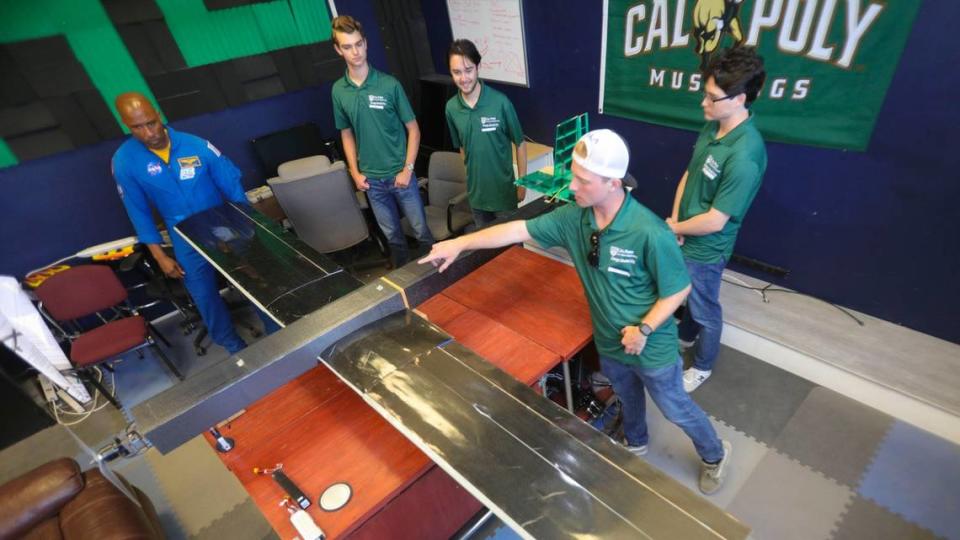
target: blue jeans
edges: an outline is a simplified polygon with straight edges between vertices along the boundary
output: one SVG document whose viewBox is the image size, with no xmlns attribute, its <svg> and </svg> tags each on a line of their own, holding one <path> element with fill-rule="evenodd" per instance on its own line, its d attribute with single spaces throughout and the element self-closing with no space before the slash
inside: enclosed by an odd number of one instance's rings
<svg viewBox="0 0 960 540">
<path fill-rule="evenodd" d="M 716 361 L 719 351 L 723 325 L 722 310 L 719 300 L 719 294 L 722 275 L 726 262 L 722 261 L 715 263 L 702 263 L 689 260 L 685 260 L 692 287 L 687 299 L 687 307 L 679 327 L 679 338 L 686 341 L 697 340 L 694 350 L 694 368 L 705 371 L 711 371 Z"/>
<path fill-rule="evenodd" d="M 472 213 L 475 225 L 477 229 L 483 228 L 494 221 L 510 214 L 513 210 L 501 211 L 492 211 L 473 209 Z"/>
<path fill-rule="evenodd" d="M 723 458 L 722 444 L 711 422 L 704 412 L 684 390 L 682 382 L 682 363 L 679 359 L 671 365 L 659 368 L 646 368 L 624 364 L 614 359 L 600 355 L 601 370 L 609 379 L 622 404 L 624 433 L 629 445 L 647 445 L 649 437 L 647 432 L 645 388 L 666 419 L 681 428 L 692 440 L 698 454 L 706 462 L 716 462 Z"/>
<path fill-rule="evenodd" d="M 407 243 L 401 224 L 401 211 L 407 219 L 414 231 L 421 248 L 428 248 L 435 242 L 428 227 L 422 199 L 420 195 L 416 177 L 412 174 L 410 182 L 405 188 L 397 188 L 394 183 L 396 177 L 382 178 L 367 178 L 370 187 L 367 192 L 368 198 L 378 224 L 386 237 L 390 247 L 394 266 L 398 267 L 404 265 L 409 259 Z"/>
<path fill-rule="evenodd" d="M 174 241 L 175 256 L 185 273 L 183 281 L 205 325 L 212 340 L 232 354 L 246 347 L 246 342 L 236 333 L 228 308 L 219 293 L 216 270 L 193 248 L 179 241 Z"/>
</svg>

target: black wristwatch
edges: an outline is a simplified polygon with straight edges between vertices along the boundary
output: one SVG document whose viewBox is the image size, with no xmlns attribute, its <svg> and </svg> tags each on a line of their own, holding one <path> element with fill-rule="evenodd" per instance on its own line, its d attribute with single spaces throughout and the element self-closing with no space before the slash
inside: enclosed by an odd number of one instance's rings
<svg viewBox="0 0 960 540">
<path fill-rule="evenodd" d="M 646 337 L 647 337 L 653 332 L 653 328 L 651 328 L 648 324 L 644 323 L 641 323 L 639 327 L 640 329 L 640 333 Z"/>
</svg>

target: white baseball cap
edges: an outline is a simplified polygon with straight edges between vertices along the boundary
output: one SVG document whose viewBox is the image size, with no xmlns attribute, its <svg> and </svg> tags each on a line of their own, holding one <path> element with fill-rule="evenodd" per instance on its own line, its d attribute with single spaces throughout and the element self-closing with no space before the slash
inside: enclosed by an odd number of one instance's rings
<svg viewBox="0 0 960 540">
<path fill-rule="evenodd" d="M 604 177 L 622 179 L 626 175 L 629 162 L 629 151 L 625 142 L 618 134 L 608 129 L 601 129 L 588 132 L 580 138 L 577 144 L 584 143 L 586 150 L 586 157 L 579 156 L 575 150 L 571 158 L 580 166 L 593 173 Z"/>
</svg>

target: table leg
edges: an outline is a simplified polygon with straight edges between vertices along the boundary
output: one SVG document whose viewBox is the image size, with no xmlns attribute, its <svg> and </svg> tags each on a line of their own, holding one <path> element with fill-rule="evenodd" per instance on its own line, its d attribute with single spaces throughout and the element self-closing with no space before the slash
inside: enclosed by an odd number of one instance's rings
<svg viewBox="0 0 960 540">
<path fill-rule="evenodd" d="M 567 408 L 570 413 L 575 413 L 574 409 L 572 389 L 572 384 L 569 365 L 569 360 L 564 360 L 562 364 L 564 381 L 564 385 Z"/>
</svg>

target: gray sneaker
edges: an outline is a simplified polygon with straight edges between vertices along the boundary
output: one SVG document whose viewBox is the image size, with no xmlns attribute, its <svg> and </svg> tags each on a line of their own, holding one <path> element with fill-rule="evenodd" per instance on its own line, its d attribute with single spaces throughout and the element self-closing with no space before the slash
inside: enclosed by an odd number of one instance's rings
<svg viewBox="0 0 960 540">
<path fill-rule="evenodd" d="M 719 490 L 727 473 L 732 450 L 732 444 L 728 441 L 722 441 L 722 445 L 724 452 L 723 458 L 717 464 L 709 464 L 705 462 L 701 462 L 701 467 L 699 481 L 699 489 L 703 494 L 710 495 Z"/>
</svg>

